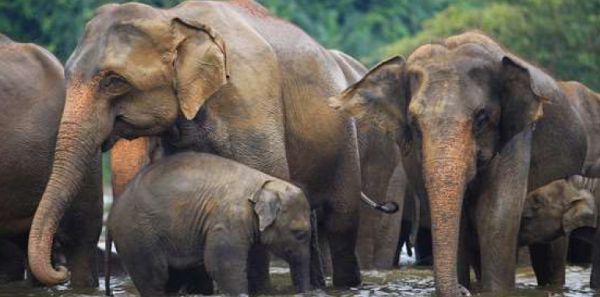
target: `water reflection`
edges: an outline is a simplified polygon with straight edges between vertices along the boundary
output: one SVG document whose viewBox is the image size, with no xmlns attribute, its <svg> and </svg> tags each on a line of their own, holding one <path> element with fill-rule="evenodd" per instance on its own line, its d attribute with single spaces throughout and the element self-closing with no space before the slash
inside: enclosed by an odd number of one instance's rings
<svg viewBox="0 0 600 297">
<path fill-rule="evenodd" d="M 408 267 L 397 270 L 389 271 L 363 271 L 364 285 L 360 287 L 347 290 L 338 290 L 328 289 L 324 291 L 317 291 L 309 293 L 305 296 L 433 296 L 433 278 L 431 270 L 423 268 Z M 534 296 L 555 297 L 561 296 L 568 297 L 597 296 L 589 287 L 590 268 L 584 268 L 572 266 L 567 268 L 567 283 L 565 291 L 559 293 L 546 291 L 536 288 L 534 276 L 530 268 L 520 268 L 517 276 L 518 290 L 511 296 L 525 296 L 530 297 Z M 0 297 L 11 297 L 20 296 L 43 297 L 57 296 L 66 297 L 95 297 L 104 296 L 104 288 L 81 290 L 68 289 L 65 285 L 50 289 L 44 288 L 31 288 L 25 283 L 15 283 L 0 287 Z M 277 261 L 271 270 L 273 287 L 271 296 L 293 296 L 293 291 L 289 277 L 289 270 Z M 136 291 L 128 278 L 113 278 L 111 282 L 115 297 L 121 297 L 136 296 Z M 492 294 L 481 294 L 476 296 L 488 297 L 495 296 Z"/>
</svg>

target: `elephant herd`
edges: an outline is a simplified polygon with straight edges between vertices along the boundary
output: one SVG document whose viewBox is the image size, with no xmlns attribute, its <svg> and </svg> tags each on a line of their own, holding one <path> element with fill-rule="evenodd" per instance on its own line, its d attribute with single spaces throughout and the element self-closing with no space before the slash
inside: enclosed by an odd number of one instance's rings
<svg viewBox="0 0 600 297">
<path fill-rule="evenodd" d="M 439 296 L 459 296 L 476 287 L 471 282 L 471 267 L 475 272 L 479 290 L 503 292 L 514 288 L 517 249 L 528 244 L 539 285 L 563 285 L 567 235 L 577 236 L 593 244 L 592 288 L 600 288 L 600 232 L 595 232 L 599 221 L 600 187 L 594 177 L 600 177 L 600 96 L 579 83 L 557 81 L 536 66 L 521 59 L 482 33 L 468 32 L 418 47 L 405 59 L 397 55 L 368 70 L 359 61 L 339 51 L 325 49 L 301 29 L 274 16 L 254 1 L 236 0 L 226 2 L 186 1 L 169 10 L 136 3 L 102 5 L 87 25 L 64 69 L 58 60 L 39 46 L 15 42 L 0 34 L 0 167 L 0 282 L 18 281 L 25 276 L 48 287 L 69 281 L 72 287 L 98 286 L 98 241 L 103 223 L 101 152 L 111 151 L 112 182 L 115 199 L 107 222 L 109 247 L 113 238 L 122 263 L 142 296 L 158 296 L 176 292 L 243 294 L 268 291 L 270 254 L 288 262 L 294 287 L 300 292 L 325 286 L 324 275 L 331 274 L 334 287 L 360 286 L 360 269 L 390 268 L 398 264 L 399 250 L 404 244 L 415 245 L 418 254 L 431 249 L 436 290 Z M 56 260 L 61 254 L 67 261 L 62 265 Z"/>
</svg>

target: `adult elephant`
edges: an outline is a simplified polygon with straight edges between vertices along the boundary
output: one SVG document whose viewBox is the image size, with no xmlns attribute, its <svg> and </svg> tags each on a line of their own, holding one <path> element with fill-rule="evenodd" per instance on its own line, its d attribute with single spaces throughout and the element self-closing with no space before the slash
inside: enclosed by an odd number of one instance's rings
<svg viewBox="0 0 600 297">
<path fill-rule="evenodd" d="M 599 125 L 597 114 L 600 110 L 598 97 L 581 85 L 560 84 L 536 67 L 509 53 L 487 36 L 477 33 L 466 33 L 446 39 L 438 44 L 424 45 L 415 50 L 406 62 L 399 56 L 383 62 L 370 71 L 362 80 L 331 100 L 332 107 L 345 110 L 363 119 L 367 118 L 387 128 L 394 135 L 403 152 L 403 161 L 410 179 L 418 194 L 428 198 L 430 204 L 434 254 L 434 268 L 437 292 L 442 296 L 457 296 L 459 288 L 457 281 L 457 253 L 463 198 L 476 207 L 476 226 L 481 249 L 482 283 L 485 290 L 499 291 L 513 288 L 515 277 L 515 251 L 523 201 L 527 192 L 551 181 L 575 174 L 597 175 L 600 168 L 595 164 L 599 157 L 600 146 L 596 136 Z"/>
<path fill-rule="evenodd" d="M 0 33 L 0 135 L 3 140 L 0 144 L 0 222 L 0 241 L 4 241 L 0 271 L 3 280 L 14 280 L 23 279 L 25 268 L 25 261 L 6 251 L 17 245 L 24 257 L 26 252 L 27 235 L 32 227 L 32 221 L 50 175 L 53 155 L 58 131 L 59 123 L 65 100 L 65 83 L 62 64 L 50 53 L 37 45 L 26 43 L 16 43 Z M 96 286 L 98 281 L 96 266 L 96 247 L 102 225 L 102 196 L 100 162 L 100 153 L 94 153 L 89 156 L 89 161 L 86 166 L 80 168 L 83 185 L 75 190 L 72 195 L 77 196 L 61 223 L 59 240 L 63 248 L 68 266 L 72 272 L 71 285 L 75 287 L 87 287 Z"/>
<path fill-rule="evenodd" d="M 399 150 L 392 139 L 386 136 L 386 131 L 365 121 L 358 120 L 357 125 L 358 144 L 360 160 L 362 191 L 369 197 L 381 204 L 392 202 L 401 207 L 404 205 L 404 197 L 406 189 L 405 176 L 403 170 L 393 171 L 401 161 Z M 393 267 L 394 254 L 399 237 L 402 218 L 402 209 L 398 210 L 392 214 L 384 215 L 366 203 L 360 205 L 359 212 L 360 224 L 358 229 L 357 252 L 361 268 L 366 269 L 389 269 Z M 356 60 L 343 52 L 335 50 L 329 50 L 341 69 L 349 83 L 354 83 L 367 72 L 366 68 Z"/>
<path fill-rule="evenodd" d="M 355 125 L 353 120 L 328 108 L 326 98 L 340 92 L 348 83 L 344 74 L 330 53 L 298 28 L 269 14 L 262 6 L 250 1 L 233 1 L 227 2 L 193 1 L 165 10 L 134 3 L 102 6 L 88 24 L 84 35 L 66 65 L 67 98 L 59 133 L 52 175 L 35 217 L 29 240 L 29 262 L 34 273 L 45 284 L 51 285 L 65 281 L 69 274 L 62 268 L 56 270 L 51 266 L 49 250 L 57 225 L 65 210 L 75 201 L 74 194 L 83 184 L 83 170 L 101 148 L 107 151 L 118 138 L 132 139 L 140 136 L 159 135 L 168 153 L 189 150 L 211 152 L 237 161 L 277 177 L 303 184 L 312 207 L 320 208 L 330 244 L 333 263 L 333 285 L 338 286 L 352 286 L 361 283 L 355 248 L 360 192 L 360 175 Z M 269 276 L 264 262 L 250 272 L 251 277 Z M 265 250 L 256 248 L 253 258 L 262 258 Z M 256 279 L 257 288 L 266 283 L 266 279 Z"/>
</svg>

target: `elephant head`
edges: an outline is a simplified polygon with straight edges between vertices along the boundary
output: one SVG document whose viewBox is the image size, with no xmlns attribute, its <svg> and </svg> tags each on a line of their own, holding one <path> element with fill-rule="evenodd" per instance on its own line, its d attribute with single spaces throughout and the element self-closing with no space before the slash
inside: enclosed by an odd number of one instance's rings
<svg viewBox="0 0 600 297">
<path fill-rule="evenodd" d="M 595 228 L 597 223 L 597 205 L 594 197 L 588 190 L 575 188 L 569 181 L 563 179 L 555 181 L 529 193 L 525 202 L 521 224 L 521 229 L 519 235 L 519 244 L 524 245 L 535 243 L 549 242 L 578 228 L 585 227 Z"/>
<path fill-rule="evenodd" d="M 528 174 L 532 132 L 535 122 L 542 117 L 542 109 L 544 101 L 557 99 L 559 91 L 555 81 L 537 68 L 510 54 L 485 35 L 471 32 L 449 38 L 440 43 L 423 45 L 414 51 L 406 61 L 400 57 L 395 57 L 381 63 L 368 72 L 362 79 L 338 96 L 330 98 L 330 106 L 347 112 L 359 118 L 368 119 L 386 129 L 391 137 L 395 138 L 404 155 L 403 159 L 412 183 L 416 184 L 421 195 L 426 195 L 430 204 L 434 254 L 434 269 L 437 291 L 442 296 L 454 296 L 458 295 L 457 276 L 457 256 L 459 224 L 464 193 L 473 181 L 484 178 L 485 172 L 496 168 L 506 161 L 515 172 Z M 527 189 L 527 178 L 519 181 L 518 174 L 506 174 L 497 180 L 502 184 L 512 183 L 515 191 L 524 195 Z"/>
<path fill-rule="evenodd" d="M 289 263 L 293 282 L 299 292 L 309 291 L 310 281 L 310 206 L 302 190 L 280 181 L 267 181 L 259 191 L 250 198 L 258 221 L 257 225 L 260 236 L 260 242 L 276 255 Z"/>
<path fill-rule="evenodd" d="M 93 19 L 87 25 L 84 34 L 66 65 L 67 93 L 65 106 L 59 129 L 52 173 L 34 218 L 29 239 L 29 261 L 32 272 L 44 284 L 51 285 L 66 281 L 69 273 L 64 267 L 52 268 L 50 261 L 50 251 L 54 235 L 62 217 L 82 183 L 82 177 L 91 163 L 92 158 L 100 149 L 108 150 L 118 138 L 132 139 L 141 136 L 158 134 L 172 125 L 180 114 L 188 119 L 192 119 L 207 99 L 228 83 L 226 64 L 227 57 L 224 42 L 212 28 L 197 21 L 174 16 L 170 11 L 155 9 L 149 6 L 134 3 L 121 5 L 107 5 L 100 8 Z"/>
</svg>

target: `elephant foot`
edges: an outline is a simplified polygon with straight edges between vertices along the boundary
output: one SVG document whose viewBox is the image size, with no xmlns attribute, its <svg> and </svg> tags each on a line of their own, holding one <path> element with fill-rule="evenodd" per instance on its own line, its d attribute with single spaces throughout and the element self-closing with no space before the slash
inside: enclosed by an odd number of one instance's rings
<svg viewBox="0 0 600 297">
<path fill-rule="evenodd" d="M 458 287 L 459 285 L 459 292 L 460 296 L 472 296 L 469 290 L 463 286 L 459 284 Z"/>
</svg>

